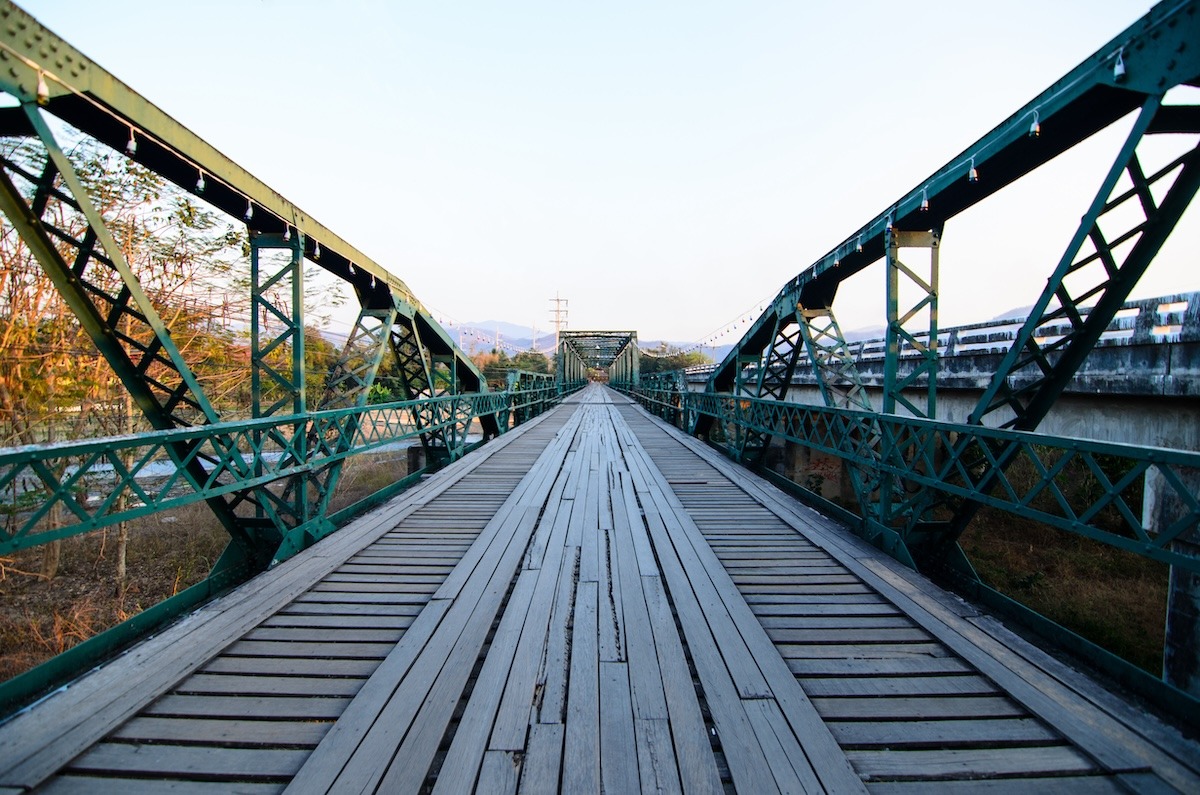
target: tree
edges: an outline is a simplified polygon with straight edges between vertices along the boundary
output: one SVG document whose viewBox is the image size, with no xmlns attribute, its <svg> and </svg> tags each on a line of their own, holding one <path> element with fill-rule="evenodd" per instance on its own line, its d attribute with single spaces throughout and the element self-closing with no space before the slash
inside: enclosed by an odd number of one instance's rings
<svg viewBox="0 0 1200 795">
<path fill-rule="evenodd" d="M 77 141 L 67 154 L 142 286 L 213 403 L 229 405 L 239 397 L 248 372 L 244 343 L 238 346 L 236 324 L 245 311 L 224 297 L 245 236 L 241 231 L 183 193 L 168 191 L 164 180 L 110 150 L 86 139 Z M 129 397 L 14 228 L 5 223 L 0 229 L 0 344 L 0 444 L 33 444 L 89 436 L 131 433 L 144 426 Z M 22 141 L 0 148 L 0 157 L 11 174 L 40 172 L 45 155 L 33 143 Z M 48 202 L 45 218 L 76 241 L 84 237 L 86 223 L 80 214 L 60 201 Z M 118 275 L 103 267 L 92 267 L 85 273 L 89 282 L 107 292 L 116 291 Z M 116 576 L 119 589 L 124 583 L 128 526 L 117 525 Z M 46 544 L 42 573 L 48 579 L 57 573 L 61 545 Z M 129 323 L 126 315 L 118 331 L 144 345 L 146 330 Z M 71 262 L 74 247 L 59 240 L 60 254 Z M 18 185 L 31 196 L 32 185 L 24 181 Z M 60 521 L 53 512 L 48 519 L 52 526 Z"/>
<path fill-rule="evenodd" d="M 511 361 L 511 368 L 518 369 L 538 373 L 549 373 L 551 369 L 549 359 L 542 353 L 535 351 L 523 351 L 516 354 Z"/>
<path fill-rule="evenodd" d="M 650 350 L 642 350 L 639 362 L 639 370 L 643 373 L 666 372 L 683 369 L 687 367 L 711 363 L 712 359 L 703 353 L 696 351 L 685 352 L 662 341 L 656 349 Z"/>
</svg>

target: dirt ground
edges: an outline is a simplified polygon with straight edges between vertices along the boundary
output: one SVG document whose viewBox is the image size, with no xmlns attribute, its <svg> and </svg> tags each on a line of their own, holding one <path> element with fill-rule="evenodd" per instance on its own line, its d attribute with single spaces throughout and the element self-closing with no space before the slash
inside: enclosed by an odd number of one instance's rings
<svg viewBox="0 0 1200 795">
<path fill-rule="evenodd" d="M 228 536 L 202 502 L 132 522 L 127 557 L 127 578 L 123 584 L 117 583 L 115 553 L 117 530 L 111 528 L 63 541 L 59 571 L 51 581 L 39 577 L 44 549 L 39 547 L 0 559 L 0 681 L 7 680 L 88 638 L 203 580 L 225 547 Z M 347 464 L 333 499 L 334 511 L 343 508 L 406 475 L 404 451 L 364 455 Z"/>
</svg>

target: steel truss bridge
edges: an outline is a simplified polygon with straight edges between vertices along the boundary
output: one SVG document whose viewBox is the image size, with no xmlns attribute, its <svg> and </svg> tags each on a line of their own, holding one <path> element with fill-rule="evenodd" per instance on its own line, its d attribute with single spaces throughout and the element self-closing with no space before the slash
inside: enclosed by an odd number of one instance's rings
<svg viewBox="0 0 1200 795">
<path fill-rule="evenodd" d="M 1132 291 L 1192 203 L 1200 178 L 1200 66 L 1200 2 L 1167 0 L 790 280 L 697 392 L 681 373 L 641 373 L 636 331 L 563 332 L 552 375 L 514 371 L 493 387 L 403 282 L 8 2 L 0 3 L 0 86 L 11 101 L 0 112 L 0 202 L 5 238 L 37 262 L 138 410 L 144 431 L 0 449 L 1 556 L 202 501 L 228 534 L 229 544 L 205 580 L 0 686 L 0 791 L 186 790 L 496 790 L 879 791 L 1062 788 L 1066 791 L 1200 790 L 1200 521 L 1200 452 L 1054 437 L 1037 428 L 1107 333 L 1119 327 Z M 1007 337 L 976 406 L 964 423 L 938 418 L 943 332 L 938 326 L 939 246 L 953 218 L 1105 129 L 1126 122 L 1128 134 L 1021 326 Z M 71 155 L 79 140 L 101 145 L 246 226 L 250 389 L 239 406 L 211 395 L 170 314 L 149 295 L 91 176 Z M 1171 578 L 1162 677 L 1139 670 L 985 586 L 957 542 L 985 506 L 1166 564 Z M 306 364 L 305 271 L 316 266 L 340 280 L 359 303 L 353 331 L 317 386 Z M 881 261 L 886 271 L 886 328 L 868 376 L 834 316 L 834 301 L 844 280 Z M 426 465 L 360 503 L 336 512 L 329 503 L 349 459 L 403 441 L 419 447 Z M 836 503 L 775 471 L 774 459 L 801 451 L 838 460 L 852 496 Z M 1106 685 L 1075 671 L 941 587 L 950 587 L 1097 666 Z M 790 400 L 799 381 L 820 390 L 817 405 Z M 1082 498 L 1066 481 L 1083 475 L 1098 485 Z M 1134 690 L 1147 706 L 1122 700 L 1115 687 Z M 1167 310 L 1157 326 L 1184 325 Z"/>
</svg>

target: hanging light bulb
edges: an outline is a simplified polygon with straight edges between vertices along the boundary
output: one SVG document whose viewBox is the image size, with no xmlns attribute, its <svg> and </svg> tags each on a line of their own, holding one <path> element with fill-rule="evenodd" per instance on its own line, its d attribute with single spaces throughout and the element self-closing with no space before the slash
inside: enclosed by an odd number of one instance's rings
<svg viewBox="0 0 1200 795">
<path fill-rule="evenodd" d="M 922 212 L 928 212 L 929 208 L 929 201 L 928 197 L 927 186 L 922 188 L 922 196 L 920 205 L 919 210 Z"/>
<path fill-rule="evenodd" d="M 978 172 L 975 166 L 975 160 L 973 156 L 970 160 L 968 175 L 968 181 L 975 184 L 979 180 Z"/>
<path fill-rule="evenodd" d="M 253 217 L 253 206 L 252 202 L 248 198 L 247 204 L 247 208 L 244 217 L 245 221 L 250 221 Z"/>
<path fill-rule="evenodd" d="M 1118 50 L 1113 69 L 1113 77 L 1114 81 L 1119 82 L 1123 81 L 1126 75 L 1126 67 L 1123 58 L 1123 47 Z"/>
<path fill-rule="evenodd" d="M 43 71 L 39 70 L 38 75 L 38 80 L 36 88 L 36 101 L 38 105 L 46 105 L 49 100 L 49 91 L 47 82 Z"/>
<path fill-rule="evenodd" d="M 893 222 L 890 215 L 885 218 L 885 228 L 886 232 L 890 234 L 893 230 Z"/>
<path fill-rule="evenodd" d="M 1034 118 L 1028 133 L 1029 137 L 1035 138 L 1040 136 L 1039 112 L 1034 109 L 1033 114 Z"/>
<path fill-rule="evenodd" d="M 205 190 L 206 186 L 205 176 L 202 170 L 198 172 L 198 177 L 195 186 L 195 190 L 197 193 L 201 193 Z"/>
<path fill-rule="evenodd" d="M 356 272 L 354 263 L 350 261 L 349 266 L 349 275 L 354 276 Z"/>
<path fill-rule="evenodd" d="M 856 242 L 856 251 L 861 253 L 863 250 L 861 235 L 859 235 Z"/>
<path fill-rule="evenodd" d="M 285 231 L 282 239 L 286 242 L 289 242 L 291 239 L 291 232 L 290 225 L 285 224 Z"/>
<path fill-rule="evenodd" d="M 137 143 L 135 135 L 134 128 L 130 127 L 129 134 L 129 138 L 125 150 L 128 155 L 132 156 L 136 154 L 138 144 Z"/>
<path fill-rule="evenodd" d="M 314 248 L 313 259 L 318 261 L 321 255 L 321 250 L 318 242 L 314 244 Z"/>
</svg>

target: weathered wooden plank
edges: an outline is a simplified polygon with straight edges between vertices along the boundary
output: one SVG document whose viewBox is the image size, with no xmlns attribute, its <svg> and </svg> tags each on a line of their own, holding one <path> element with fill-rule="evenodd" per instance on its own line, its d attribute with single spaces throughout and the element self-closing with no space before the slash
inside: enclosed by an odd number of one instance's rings
<svg viewBox="0 0 1200 795">
<path fill-rule="evenodd" d="M 115 739 L 147 742 L 184 743 L 204 743 L 220 745 L 261 745 L 316 746 L 333 722 L 281 720 L 171 718 L 167 717 L 137 717 L 125 723 L 109 736 Z"/>
<path fill-rule="evenodd" d="M 346 759 L 359 745 L 395 690 L 396 684 L 411 667 L 443 619 L 449 604 L 446 600 L 433 600 L 418 617 L 406 635 L 382 663 L 339 717 L 338 721 L 326 735 L 306 763 L 316 771 L 293 782 L 293 788 L 300 790 L 306 787 L 313 792 L 327 792 L 345 764 Z"/>
<path fill-rule="evenodd" d="M 846 627 L 830 629 L 802 627 L 770 628 L 767 635 L 778 644 L 845 644 L 849 641 L 866 646 L 886 643 L 891 644 L 900 643 L 929 642 L 933 639 L 925 631 L 915 627 L 887 628 Z"/>
<path fill-rule="evenodd" d="M 619 562 L 617 579 L 620 585 L 620 597 L 625 635 L 625 654 L 628 666 L 633 714 L 639 720 L 668 719 L 668 712 L 663 687 L 663 674 L 659 664 L 645 596 L 642 587 L 642 572 L 649 569 L 657 576 L 656 566 L 626 474 L 622 472 L 617 476 L 613 493 L 614 549 Z M 648 564 L 638 560 L 639 555 L 649 556 Z M 633 531 L 635 517 L 638 525 L 637 533 Z"/>
<path fill-rule="evenodd" d="M 885 629 L 908 628 L 913 625 L 907 618 L 901 615 L 868 616 L 824 615 L 806 616 L 761 614 L 755 610 L 761 624 L 771 637 L 775 639 L 774 631 L 805 630 L 846 630 L 851 632 L 864 629 Z"/>
<path fill-rule="evenodd" d="M 443 766 L 438 776 L 434 793 L 455 793 L 468 791 L 473 787 L 483 761 L 505 684 L 513 670 L 513 659 L 538 579 L 536 570 L 525 569 L 518 578 L 499 625 L 492 639 L 491 645 L 446 757 L 453 763 Z M 526 716 L 530 708 L 526 705 Z"/>
<path fill-rule="evenodd" d="M 600 625 L 600 659 L 605 662 L 621 662 L 627 658 L 628 648 L 625 632 L 625 622 L 620 571 L 620 556 L 616 549 L 616 532 L 614 528 L 611 476 L 610 467 L 602 473 L 604 479 L 600 489 L 602 526 L 596 536 L 601 557 L 600 564 L 599 590 L 602 606 L 599 617 Z"/>
<path fill-rule="evenodd" d="M 382 659 L 394 648 L 395 643 L 330 643 L 310 642 L 306 643 L 279 641 L 238 641 L 230 646 L 228 653 L 240 656 L 250 656 L 316 658 L 337 659 L 337 658 Z"/>
<path fill-rule="evenodd" d="M 522 768 L 519 791 L 524 795 L 552 795 L 561 791 L 559 786 L 563 752 L 564 728 L 562 723 L 550 724 L 538 723 L 530 727 L 527 751 Z"/>
<path fill-rule="evenodd" d="M 380 643 L 393 644 L 404 634 L 402 629 L 348 627 L 320 627 L 318 628 L 261 626 L 245 635 L 244 639 L 248 641 L 278 641 L 308 643 Z"/>
<path fill-rule="evenodd" d="M 202 670 L 211 673 L 234 674 L 359 677 L 366 677 L 373 673 L 379 663 L 373 659 L 319 659 L 295 658 L 242 657 L 223 655 L 209 662 Z"/>
<path fill-rule="evenodd" d="M 926 795 L 931 791 L 946 795 L 1029 795 L 1033 793 L 1053 793 L 1057 795 L 1113 795 L 1130 792 L 1112 778 L 1098 775 L 1083 776 L 1058 776 L 1051 778 L 1033 778 L 1029 777 L 975 780 L 945 780 L 932 783 L 926 779 L 912 781 L 874 782 L 869 786 L 873 795 Z M 1153 792 L 1153 788 L 1145 788 L 1140 791 Z"/>
<path fill-rule="evenodd" d="M 827 696 L 847 696 L 984 695 L 999 694 L 994 685 L 980 677 L 972 675 L 944 676 L 890 676 L 875 675 L 854 677 L 811 677 L 801 678 L 801 684 L 810 697 Z"/>
<path fill-rule="evenodd" d="M 824 790 L 794 734 L 773 699 L 755 699 L 746 701 L 745 706 L 753 722 L 755 734 L 768 760 L 771 772 L 781 792 L 820 792 Z"/>
<path fill-rule="evenodd" d="M 170 694 L 160 698 L 147 707 L 142 714 L 153 716 L 185 716 L 241 718 L 311 719 L 317 720 L 338 718 L 351 699 L 347 697 L 310 698 L 282 696 L 248 696 L 230 697 L 206 695 L 184 695 Z"/>
<path fill-rule="evenodd" d="M 231 675 L 208 673 L 197 673 L 185 680 L 173 690 L 177 694 L 212 694 L 233 697 L 251 695 L 274 696 L 278 695 L 325 696 L 351 697 L 356 694 L 366 680 L 362 677 L 351 678 L 341 677 Z"/>
<path fill-rule="evenodd" d="M 634 792 L 639 790 L 638 768 L 634 762 L 637 758 L 637 747 L 627 664 L 603 661 L 599 662 L 599 713 L 601 777 L 604 792 Z"/>
<path fill-rule="evenodd" d="M 1045 744 L 1062 739 L 1043 724 L 1032 718 L 1003 719 L 989 718 L 980 720 L 829 722 L 830 730 L 844 747 L 874 747 L 932 746 L 943 747 L 967 744 L 982 745 Z"/>
<path fill-rule="evenodd" d="M 339 629 L 387 629 L 404 631 L 411 624 L 415 610 L 410 615 L 315 614 L 291 613 L 279 613 L 264 621 L 259 627 L 277 627 Z"/>
<path fill-rule="evenodd" d="M 324 591 L 310 591 L 298 597 L 295 601 L 300 605 L 319 604 L 324 603 L 378 605 L 423 605 L 431 599 L 427 589 L 418 589 L 414 591 L 374 593 L 355 593 L 343 591 L 330 592 Z"/>
<path fill-rule="evenodd" d="M 776 594 L 772 595 L 746 595 L 746 600 L 760 619 L 775 616 L 782 618 L 831 617 L 898 617 L 907 620 L 899 610 L 875 597 L 865 597 L 861 595 L 834 597 L 793 596 Z"/>
<path fill-rule="evenodd" d="M 50 793 L 54 795 L 95 795 L 99 792 L 107 791 L 124 795 L 159 795 L 164 792 L 170 795 L 224 795 L 234 789 L 240 795 L 273 795 L 283 790 L 284 784 L 240 781 L 232 788 L 230 781 L 192 781 L 170 780 L 159 777 L 144 779 L 63 775 L 52 779 L 39 789 L 39 793 Z"/>
<path fill-rule="evenodd" d="M 675 753 L 684 792 L 720 793 L 723 788 L 713 755 L 707 728 L 698 702 L 682 644 L 661 579 L 656 576 L 642 578 L 642 589 L 646 599 L 670 722 Z"/>
<path fill-rule="evenodd" d="M 88 772 L 99 773 L 113 771 L 126 775 L 139 773 L 181 777 L 188 776 L 222 777 L 240 779 L 277 779 L 294 775 L 298 771 L 308 752 L 302 749 L 224 748 L 209 746 L 147 745 L 103 742 L 94 746 L 74 761 L 71 766 L 72 772 Z"/>
<path fill-rule="evenodd" d="M 858 697 L 824 698 L 813 698 L 813 703 L 826 720 L 906 720 L 1023 717 L 1027 714 L 1019 705 L 1004 697 Z"/>
<path fill-rule="evenodd" d="M 789 659 L 797 658 L 874 659 L 920 657 L 947 657 L 950 653 L 939 643 L 888 643 L 862 644 L 847 643 L 843 644 L 778 644 L 778 653 Z"/>
<path fill-rule="evenodd" d="M 294 601 L 272 616 L 270 620 L 288 621 L 290 616 L 362 616 L 367 617 L 378 616 L 383 617 L 402 616 L 412 619 L 423 609 L 426 599 L 407 603 L 387 604 L 370 603 L 308 602 Z"/>
<path fill-rule="evenodd" d="M 565 759 L 570 761 L 564 766 L 562 779 L 563 793 L 594 793 L 600 791 L 601 781 L 598 637 L 598 596 L 596 582 L 581 579 L 578 584 L 575 604 L 565 729 Z"/>
<path fill-rule="evenodd" d="M 1151 764 L 1179 788 L 1200 790 L 1200 781 L 1195 768 L 1179 764 L 1188 758 L 1188 743 L 1172 733 L 1145 721 L 1142 714 L 1023 640 L 986 619 L 976 619 L 979 611 L 940 591 L 914 573 L 847 533 L 839 531 L 834 523 L 784 497 L 774 487 L 722 460 L 720 456 L 665 426 L 658 425 L 676 441 L 696 453 L 724 475 L 738 478 L 739 487 L 910 614 L 920 625 L 974 665 L 1074 742 L 1114 768 Z"/>
<path fill-rule="evenodd" d="M 848 755 L 855 767 L 865 778 L 978 778 L 1007 775 L 1065 774 L 1086 772 L 1096 770 L 1094 764 L 1080 752 L 1068 746 L 1043 746 L 999 749 L 939 749 L 907 751 L 879 750 L 863 750 L 849 751 Z"/>
<path fill-rule="evenodd" d="M 912 657 L 912 658 L 860 659 L 828 658 L 787 658 L 790 669 L 799 677 L 840 676 L 868 676 L 927 675 L 965 673 L 974 671 L 964 661 L 955 657 Z"/>
<path fill-rule="evenodd" d="M 567 555 L 565 544 L 571 507 L 559 498 L 565 489 L 566 477 L 565 471 L 556 485 L 545 513 L 540 523 L 538 536 L 545 540 L 539 545 L 543 556 L 534 561 L 527 555 L 527 565 L 536 562 L 536 567 L 530 567 L 525 571 L 536 575 L 536 584 L 520 632 L 505 681 L 497 683 L 495 689 L 499 701 L 489 723 L 491 730 L 488 748 L 518 752 L 523 750 L 537 692 L 536 687 L 540 665 L 547 652 L 552 610 L 563 579 L 572 580 L 574 551 L 571 555 L 571 571 L 563 572 L 564 562 Z M 493 642 L 493 651 L 489 653 L 489 661 L 497 646 Z M 505 619 L 512 610 L 511 605 L 506 611 Z"/>
<path fill-rule="evenodd" d="M 695 594 L 691 590 L 688 578 L 666 534 L 666 529 L 656 511 L 647 507 L 646 517 L 651 530 L 651 536 L 681 624 L 714 722 L 736 786 L 752 792 L 777 792 L 778 788 L 770 772 L 762 749 L 754 736 L 754 731 L 739 694 Z"/>
<path fill-rule="evenodd" d="M 639 719 L 635 719 L 635 732 L 637 748 L 639 791 L 659 793 L 683 793 L 676 759 L 672 743 L 669 720 L 661 719 Z"/>
<path fill-rule="evenodd" d="M 396 727 L 413 727 L 405 736 L 394 759 L 383 772 L 378 785 L 383 791 L 410 792 L 419 788 L 439 746 L 515 571 L 520 562 L 539 513 L 539 507 L 531 505 L 517 511 L 522 517 L 509 543 L 503 546 L 495 563 L 480 563 L 483 574 L 464 585 L 449 612 L 439 637 L 426 648 L 423 658 L 396 690 L 383 720 L 396 722 Z M 379 748 L 391 749 L 395 733 L 390 725 L 376 743 L 370 735 L 348 764 L 342 776 L 352 782 L 375 776 Z"/>
<path fill-rule="evenodd" d="M 519 773 L 521 764 L 514 752 L 489 750 L 484 756 L 480 776 L 480 791 L 497 795 L 508 795 L 517 791 Z"/>
<path fill-rule="evenodd" d="M 490 522 L 434 596 L 436 602 L 450 602 L 442 618 L 428 636 L 409 646 L 417 627 L 415 623 L 398 645 L 395 665 L 390 655 L 311 756 L 303 774 L 293 781 L 292 788 L 299 792 L 382 787 L 392 790 L 415 791 L 421 784 L 513 574 L 528 545 L 528 541 L 579 419 L 574 414 L 505 502 L 506 509 Z M 420 731 L 408 731 L 416 724 Z"/>
<path fill-rule="evenodd" d="M 427 592 L 431 590 L 430 585 L 438 585 L 445 580 L 443 575 L 408 575 L 401 572 L 394 572 L 389 575 L 330 575 L 312 587 L 312 592 L 349 593 Z"/>
<path fill-rule="evenodd" d="M 560 572 L 556 594 L 549 625 L 546 646 L 546 652 L 539 670 L 536 686 L 541 688 L 541 702 L 537 711 L 537 721 L 544 724 L 565 723 L 566 711 L 568 672 L 570 661 L 570 625 L 574 611 L 574 603 L 576 592 L 576 576 L 579 564 L 580 548 L 569 544 L 570 532 L 568 527 L 568 543 Z M 508 734 L 509 740 L 497 740 L 499 748 L 512 741 Z M 509 724 L 504 723 L 505 732 L 517 730 L 507 728 Z"/>
</svg>

